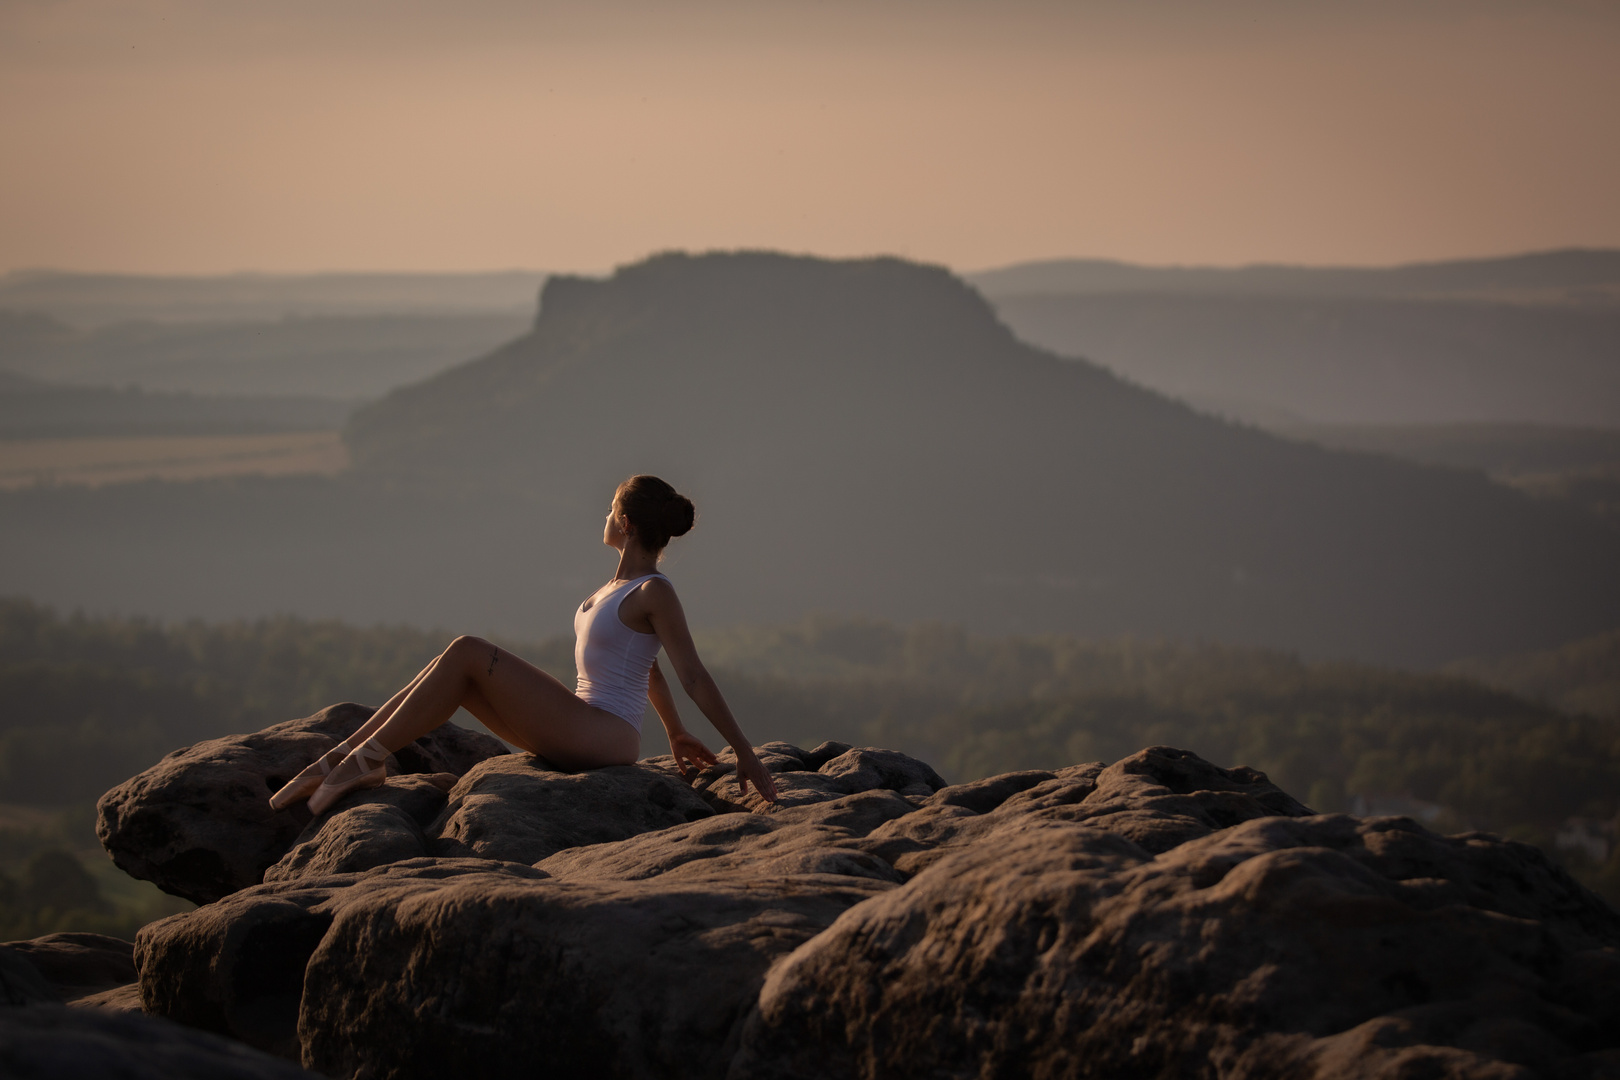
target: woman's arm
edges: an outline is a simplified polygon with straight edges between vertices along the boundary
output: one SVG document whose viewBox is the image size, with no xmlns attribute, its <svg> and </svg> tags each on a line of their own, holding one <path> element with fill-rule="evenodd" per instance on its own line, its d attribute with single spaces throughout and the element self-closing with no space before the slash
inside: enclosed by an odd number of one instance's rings
<svg viewBox="0 0 1620 1080">
<path fill-rule="evenodd" d="M 687 732 L 680 719 L 675 702 L 660 667 L 655 659 L 649 674 L 649 699 L 665 729 L 676 765 L 683 777 L 687 775 L 688 764 L 697 769 L 716 763 L 716 758 L 701 741 Z"/>
<path fill-rule="evenodd" d="M 642 587 L 647 616 L 685 691 L 733 749 L 737 758 L 739 788 L 745 794 L 750 781 L 761 795 L 772 802 L 777 796 L 773 778 L 760 762 L 731 712 L 719 688 L 700 660 L 690 634 L 679 599 L 667 579 L 653 578 Z"/>
</svg>

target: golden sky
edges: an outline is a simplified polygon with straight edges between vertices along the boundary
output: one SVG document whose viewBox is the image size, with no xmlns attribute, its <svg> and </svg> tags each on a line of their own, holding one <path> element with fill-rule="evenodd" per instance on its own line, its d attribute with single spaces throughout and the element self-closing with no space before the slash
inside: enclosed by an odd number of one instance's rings
<svg viewBox="0 0 1620 1080">
<path fill-rule="evenodd" d="M 0 271 L 24 267 L 182 273 L 356 269 L 601 269 L 659 250 L 764 247 L 833 255 L 895 253 L 969 270 L 1047 256 L 1111 257 L 1152 263 L 1378 263 L 1620 243 L 1620 0 L 1168 0 L 975 3 L 733 0 L 574 4 L 511 0 L 350 2 L 322 0 L 0 0 Z"/>
</svg>

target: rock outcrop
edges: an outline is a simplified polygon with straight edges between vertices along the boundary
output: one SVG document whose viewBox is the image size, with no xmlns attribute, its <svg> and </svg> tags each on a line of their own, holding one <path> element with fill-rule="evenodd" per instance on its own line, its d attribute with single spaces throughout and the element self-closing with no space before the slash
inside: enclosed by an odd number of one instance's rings
<svg viewBox="0 0 1620 1080">
<path fill-rule="evenodd" d="M 270 810 L 267 797 L 312 761 L 361 726 L 374 710 L 362 705 L 340 703 L 307 718 L 279 724 L 258 733 L 208 741 L 170 753 L 160 763 L 105 794 L 98 802 L 98 837 L 120 868 L 173 894 L 204 905 L 262 880 L 266 870 L 284 856 L 310 819 L 302 805 L 280 811 Z M 446 724 L 395 755 L 389 773 L 460 775 L 485 758 L 507 752 L 504 745 L 491 736 Z"/>
<path fill-rule="evenodd" d="M 0 1074 L 11 1080 L 247 1080 L 318 1080 L 312 1074 L 297 1066 L 222 1038 L 155 1017 L 57 1005 L 35 1005 L 21 1008 L 0 1008 Z"/>
<path fill-rule="evenodd" d="M 13 1080 L 120 1077 L 129 1080 L 312 1080 L 311 1074 L 287 1062 L 229 1040 L 156 1017 L 142 1016 L 132 944 L 95 933 L 57 933 L 0 945 L 0 1076 Z"/>
<path fill-rule="evenodd" d="M 1254 819 L 1155 856 L 1116 833 L 1036 820 L 1004 828 L 937 862 L 906 885 L 857 908 L 770 973 L 734 1061 L 732 1075 L 934 1077 L 974 1062 L 982 1075 L 1440 1076 L 1585 1075 L 1600 1072 L 1605 1055 L 1581 1058 L 1620 1034 L 1619 919 L 1527 848 L 1484 837 L 1438 838 L 1405 819 L 1328 817 Z"/>
<path fill-rule="evenodd" d="M 1408 819 L 1317 815 L 1251 769 L 1221 769 L 1186 751 L 1153 747 L 1123 760 L 946 785 L 928 766 L 900 753 L 828 743 L 811 750 L 773 743 L 761 750 L 784 798 L 775 807 L 736 791 L 733 759 L 683 778 L 668 758 L 584 773 L 564 773 L 529 755 L 436 760 L 340 804 L 300 829 L 218 823 L 212 836 L 251 836 L 258 845 L 237 871 L 183 882 L 218 899 L 142 929 L 134 955 L 145 1010 L 283 1056 L 329 1076 L 411 1077 L 458 1073 L 703 1077 L 1186 1076 L 1217 1077 L 1592 1077 L 1620 1074 L 1620 917 L 1533 848 L 1480 833 L 1441 838 Z M 268 793 L 237 739 L 162 762 L 162 785 L 139 776 L 102 800 L 119 822 L 142 821 L 154 792 L 189 791 L 204 809 L 210 774 Z M 181 879 L 171 843 L 160 858 L 144 858 L 128 829 L 104 828 L 124 845 L 122 862 Z M 286 724 L 251 738 L 266 762 L 276 741 L 309 738 Z"/>
<path fill-rule="evenodd" d="M 20 1005 L 38 1001 L 93 1005 L 117 1010 L 138 1009 L 138 995 L 131 995 L 138 978 L 130 942 L 97 933 L 56 933 L 33 939 L 0 944 L 0 967 L 9 1004 Z"/>
</svg>

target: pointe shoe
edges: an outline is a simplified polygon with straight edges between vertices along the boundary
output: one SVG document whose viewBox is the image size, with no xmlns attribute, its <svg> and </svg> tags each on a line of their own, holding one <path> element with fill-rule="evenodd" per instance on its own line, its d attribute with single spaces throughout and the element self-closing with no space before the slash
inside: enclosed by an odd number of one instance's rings
<svg viewBox="0 0 1620 1080">
<path fill-rule="evenodd" d="M 331 776 L 327 777 L 308 799 L 308 807 L 313 814 L 318 816 L 344 795 L 358 789 L 379 786 L 387 777 L 385 761 L 390 755 L 390 751 L 373 737 L 347 755 Z M 360 771 L 348 779 L 334 783 L 333 779 L 342 768 L 352 761 Z"/>
<path fill-rule="evenodd" d="M 346 740 L 329 749 L 268 799 L 273 810 L 281 810 L 302 799 L 307 799 L 352 749 Z"/>
</svg>

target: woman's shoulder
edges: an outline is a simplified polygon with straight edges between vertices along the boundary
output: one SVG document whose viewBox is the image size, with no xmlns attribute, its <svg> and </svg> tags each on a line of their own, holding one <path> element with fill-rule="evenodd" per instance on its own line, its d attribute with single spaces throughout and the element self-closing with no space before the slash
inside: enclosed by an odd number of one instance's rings
<svg viewBox="0 0 1620 1080">
<path fill-rule="evenodd" d="M 674 585 L 667 577 L 660 573 L 646 577 L 630 591 L 647 607 L 657 607 L 678 602 Z"/>
<path fill-rule="evenodd" d="M 669 579 L 660 574 L 643 577 L 624 594 L 620 607 L 621 617 L 633 620 L 661 614 L 670 614 L 680 607 L 680 602 Z"/>
</svg>

